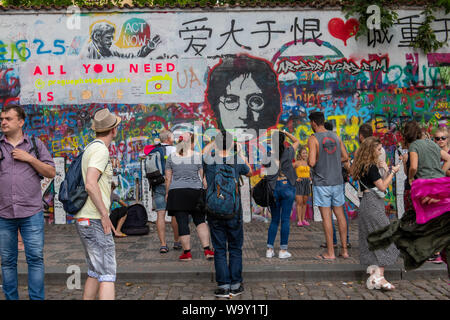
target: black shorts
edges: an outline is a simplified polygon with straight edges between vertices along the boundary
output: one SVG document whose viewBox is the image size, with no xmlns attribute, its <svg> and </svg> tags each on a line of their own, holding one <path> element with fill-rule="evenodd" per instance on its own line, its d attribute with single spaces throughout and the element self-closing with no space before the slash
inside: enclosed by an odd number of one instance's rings
<svg viewBox="0 0 450 320">
<path fill-rule="evenodd" d="M 202 211 L 198 210 L 194 210 L 190 211 L 175 211 L 173 212 L 177 222 L 178 226 L 178 232 L 180 236 L 188 235 L 190 234 L 189 223 L 189 215 L 191 215 L 193 219 L 195 226 L 197 226 L 202 223 L 205 223 L 205 215 Z"/>
<path fill-rule="evenodd" d="M 127 207 L 120 207 L 113 210 L 112 211 L 110 215 L 110 219 L 114 227 L 115 228 L 116 228 L 119 220 L 124 217 L 127 213 Z"/>
</svg>

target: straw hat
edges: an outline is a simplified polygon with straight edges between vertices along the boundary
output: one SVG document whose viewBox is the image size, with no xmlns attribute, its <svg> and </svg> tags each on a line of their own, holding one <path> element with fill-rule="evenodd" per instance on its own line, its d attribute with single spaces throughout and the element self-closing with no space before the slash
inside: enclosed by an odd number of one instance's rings
<svg viewBox="0 0 450 320">
<path fill-rule="evenodd" d="M 121 120 L 121 118 L 113 114 L 106 108 L 100 110 L 96 112 L 92 121 L 92 126 L 91 128 L 96 132 L 105 132 L 112 129 L 116 127 L 120 124 Z"/>
</svg>

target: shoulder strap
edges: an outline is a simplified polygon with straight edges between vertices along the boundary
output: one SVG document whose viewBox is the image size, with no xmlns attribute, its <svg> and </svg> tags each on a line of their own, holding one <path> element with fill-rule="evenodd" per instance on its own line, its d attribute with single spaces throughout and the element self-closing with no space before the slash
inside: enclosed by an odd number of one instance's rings
<svg viewBox="0 0 450 320">
<path fill-rule="evenodd" d="M 85 147 L 84 151 L 83 149 L 83 153 L 85 152 L 90 145 L 97 142 L 98 143 L 103 143 L 103 142 L 96 140 L 95 140 L 91 142 Z M 106 169 L 109 163 L 110 163 L 110 160 L 109 157 L 107 163 L 103 172 L 102 171 L 98 179 L 98 182 L 102 176 L 104 171 L 106 171 Z M 106 148 L 106 145 L 105 146 Z"/>
<path fill-rule="evenodd" d="M 40 160 L 40 157 L 39 150 L 36 143 L 36 138 L 34 135 L 31 137 L 33 148 L 31 149 L 35 151 L 34 152 L 36 156 L 37 159 Z"/>
<path fill-rule="evenodd" d="M 4 159 L 2 147 L 1 149 L 1 142 L 0 144 L 0 161 L 2 161 Z M 0 140 L 3 136 L 3 133 L 0 134 Z"/>
</svg>

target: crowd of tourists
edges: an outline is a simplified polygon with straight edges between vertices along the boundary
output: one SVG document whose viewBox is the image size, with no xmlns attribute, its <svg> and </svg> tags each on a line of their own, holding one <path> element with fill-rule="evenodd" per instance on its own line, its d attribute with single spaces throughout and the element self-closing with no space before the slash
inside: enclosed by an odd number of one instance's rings
<svg viewBox="0 0 450 320">
<path fill-rule="evenodd" d="M 358 216 L 360 263 L 366 267 L 369 275 L 366 284 L 369 289 L 395 290 L 395 287 L 384 278 L 384 268 L 395 263 L 402 252 L 406 268 L 416 268 L 428 259 L 447 262 L 449 244 L 448 219 L 450 163 L 449 132 L 446 127 L 438 127 L 430 137 L 414 120 L 407 123 L 402 128 L 403 142 L 397 157 L 398 161 L 389 166 L 381 141 L 373 135 L 371 124 L 362 124 L 358 132 L 359 146 L 351 160 L 344 144 L 320 111 L 308 115 L 313 133 L 303 146 L 299 139 L 287 131 L 270 130 L 272 144 L 270 153 L 277 160 L 262 163 L 259 176 L 266 180 L 271 200 L 269 205 L 271 220 L 267 233 L 266 258 L 271 259 L 276 256 L 275 238 L 280 231 L 278 258 L 287 259 L 293 256 L 288 250 L 291 216 L 295 207 L 297 227 L 308 227 L 309 223 L 306 218 L 308 198 L 312 195 L 312 202 L 320 211 L 325 238 L 324 251 L 317 255 L 317 259 L 330 261 L 349 258 L 349 225 L 348 216 L 344 209 L 345 197 L 345 184 L 350 181 L 358 187 L 359 205 Z M 159 252 L 163 255 L 171 250 L 166 240 L 166 212 L 170 218 L 174 238 L 172 249 L 180 251 L 179 261 L 187 262 L 192 261 L 190 227 L 192 221 L 201 243 L 205 259 L 214 261 L 217 288 L 214 293 L 218 297 L 238 296 L 244 292 L 242 273 L 242 249 L 244 241 L 243 214 L 241 194 L 241 176 L 253 177 L 255 166 L 248 164 L 244 145 L 236 140 L 232 133 L 222 129 L 202 150 L 195 151 L 194 134 L 187 132 L 181 134 L 176 145 L 174 133 L 166 129 L 159 133 L 160 143 L 148 152 L 147 156 L 154 154 L 153 149 L 161 150 L 159 171 L 146 172 L 152 194 L 153 208 L 157 213 L 157 232 L 160 242 Z M 40 184 L 41 177 L 54 178 L 55 164 L 43 142 L 24 133 L 25 112 L 21 106 L 11 105 L 3 108 L 0 119 L 3 135 L 0 139 L 1 160 L 0 165 L 0 251 L 2 266 L 3 291 L 7 299 L 18 299 L 17 282 L 17 254 L 22 241 L 28 265 L 28 289 L 30 299 L 44 299 L 44 220 Z M 75 225 L 85 251 L 88 271 L 82 299 L 115 299 L 116 262 L 114 237 L 127 237 L 122 227 L 127 217 L 127 204 L 115 195 L 112 182 L 113 170 L 109 148 L 116 136 L 122 119 L 106 109 L 101 109 L 92 116 L 92 128 L 97 138 L 87 145 L 80 159 L 80 173 L 82 177 L 85 201 L 75 215 Z M 400 219 L 391 222 L 385 212 L 385 194 L 396 175 L 402 169 L 406 174 L 404 198 L 405 215 Z M 405 241 L 406 224 L 416 232 L 413 241 Z M 432 238 L 423 245 L 423 228 L 434 230 Z M 123 209 L 110 216 L 111 205 L 115 200 Z M 420 256 L 412 256 L 408 248 L 415 245 L 420 247 Z M 337 229 L 341 243 L 338 250 L 333 214 L 337 221 Z"/>
</svg>

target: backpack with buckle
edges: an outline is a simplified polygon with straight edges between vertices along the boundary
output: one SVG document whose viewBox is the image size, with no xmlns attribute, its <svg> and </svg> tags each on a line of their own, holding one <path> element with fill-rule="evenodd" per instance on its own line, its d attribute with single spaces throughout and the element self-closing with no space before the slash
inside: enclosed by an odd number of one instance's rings
<svg viewBox="0 0 450 320">
<path fill-rule="evenodd" d="M 240 206 L 240 198 L 239 182 L 236 178 L 235 166 L 234 165 L 223 163 L 225 164 L 214 164 L 215 168 L 215 175 L 213 187 L 208 187 L 206 194 L 205 205 L 205 210 L 208 215 L 209 216 L 216 219 L 227 220 L 231 219 L 239 212 Z"/>
<path fill-rule="evenodd" d="M 154 146 L 154 147 L 147 156 L 145 160 L 146 177 L 149 181 L 150 189 L 165 182 L 165 166 L 166 158 L 165 160 L 166 153 L 166 149 L 164 145 L 158 144 Z"/>
</svg>

